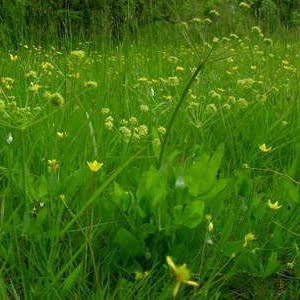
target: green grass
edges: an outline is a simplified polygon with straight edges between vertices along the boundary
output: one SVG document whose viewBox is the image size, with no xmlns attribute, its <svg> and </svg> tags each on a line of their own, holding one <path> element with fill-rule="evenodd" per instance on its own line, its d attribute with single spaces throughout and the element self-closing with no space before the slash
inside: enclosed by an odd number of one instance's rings
<svg viewBox="0 0 300 300">
<path fill-rule="evenodd" d="M 126 40 L 119 45 L 80 43 L 71 50 L 22 45 L 18 50 L 1 49 L 0 90 L 0 194 L 1 198 L 0 279 L 0 299 L 171 299 L 174 282 L 166 261 L 166 256 L 171 256 L 177 264 L 186 263 L 199 287 L 181 286 L 177 298 L 185 299 L 299 299 L 300 262 L 299 257 L 299 168 L 300 164 L 299 83 L 299 42 L 293 34 L 283 37 L 274 36 L 273 41 L 267 40 L 254 30 L 239 36 L 218 36 L 218 41 L 209 33 L 202 36 L 207 44 L 200 40 L 196 27 L 190 28 L 191 36 L 181 35 L 161 25 L 161 36 L 158 40 L 154 29 L 146 29 L 135 42 Z M 209 59 L 188 92 L 170 129 L 161 166 L 157 167 L 166 127 L 194 70 L 210 51 Z M 86 164 L 95 160 L 104 164 L 98 172 L 92 172 Z M 273 211 L 268 205 L 268 199 L 283 206 Z M 265 143 L 272 150 L 265 153 L 258 148 Z M 245 236 L 253 232 L 255 239 L 245 243 Z M 6 142 L 10 134 L 14 138 L 11 143 Z M 56 160 L 50 167 L 48 160 Z M 61 139 L 56 132 L 63 133 Z M 15 61 L 9 54 L 16 55 Z"/>
</svg>

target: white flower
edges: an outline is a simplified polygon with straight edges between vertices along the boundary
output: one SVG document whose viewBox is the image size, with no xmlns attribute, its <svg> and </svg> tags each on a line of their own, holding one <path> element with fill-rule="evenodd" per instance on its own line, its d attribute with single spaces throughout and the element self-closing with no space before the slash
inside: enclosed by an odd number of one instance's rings
<svg viewBox="0 0 300 300">
<path fill-rule="evenodd" d="M 12 132 L 10 132 L 7 137 L 6 141 L 9 145 L 10 144 L 13 142 L 13 137 L 11 133 Z"/>
<path fill-rule="evenodd" d="M 153 98 L 155 96 L 155 92 L 153 88 L 151 86 L 150 92 L 150 94 Z"/>
<path fill-rule="evenodd" d="M 183 189 L 185 186 L 184 178 L 183 176 L 179 176 L 176 181 L 175 186 L 175 187 L 179 189 Z"/>
</svg>

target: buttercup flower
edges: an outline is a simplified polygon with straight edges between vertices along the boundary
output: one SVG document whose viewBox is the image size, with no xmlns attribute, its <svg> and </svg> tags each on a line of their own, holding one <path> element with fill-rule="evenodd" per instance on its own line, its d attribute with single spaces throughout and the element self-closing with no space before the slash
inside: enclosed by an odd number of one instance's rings
<svg viewBox="0 0 300 300">
<path fill-rule="evenodd" d="M 247 243 L 256 239 L 255 235 L 253 233 L 250 233 L 246 234 L 244 238 L 244 242 L 243 247 L 245 247 L 249 244 Z"/>
<path fill-rule="evenodd" d="M 9 54 L 10 59 L 11 61 L 15 61 L 18 60 L 18 56 L 16 55 Z"/>
<path fill-rule="evenodd" d="M 260 144 L 259 148 L 262 152 L 266 153 L 271 152 L 272 148 L 273 147 L 267 147 L 265 143 L 261 145 Z"/>
<path fill-rule="evenodd" d="M 100 163 L 96 160 L 92 161 L 94 162 L 87 162 L 87 164 L 89 168 L 92 172 L 97 172 L 102 168 L 103 164 L 104 163 Z"/>
<path fill-rule="evenodd" d="M 273 204 L 269 198 L 267 205 L 270 206 L 268 207 L 274 210 L 277 210 L 281 208 L 282 206 L 283 205 L 279 205 L 278 201 L 277 201 L 274 203 Z"/>
<path fill-rule="evenodd" d="M 63 138 L 67 137 L 67 132 L 58 132 L 56 133 L 58 138 L 61 139 L 65 139 Z"/>
<path fill-rule="evenodd" d="M 169 266 L 174 274 L 175 280 L 176 280 L 172 293 L 174 298 L 176 296 L 178 292 L 181 285 L 182 284 L 187 284 L 191 286 L 199 286 L 199 284 L 197 282 L 189 280 L 190 278 L 190 272 L 186 265 L 187 264 L 184 264 L 180 266 L 176 266 L 171 257 L 167 255 L 166 259 Z"/>
<path fill-rule="evenodd" d="M 55 159 L 51 160 L 48 160 L 48 168 L 49 172 L 54 172 L 58 171 L 60 166 L 59 162 Z"/>
</svg>

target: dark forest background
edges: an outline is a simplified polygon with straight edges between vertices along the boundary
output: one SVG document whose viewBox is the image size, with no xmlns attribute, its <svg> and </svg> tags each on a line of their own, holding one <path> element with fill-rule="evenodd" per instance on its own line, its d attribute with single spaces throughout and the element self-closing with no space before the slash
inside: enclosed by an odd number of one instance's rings
<svg viewBox="0 0 300 300">
<path fill-rule="evenodd" d="M 294 27 L 300 25 L 300 0 L 255 0 L 242 2 L 249 5 L 249 10 L 238 6 L 242 1 L 231 0 L 116 0 L 0 0 L 0 25 L 1 43 L 3 44 L 9 41 L 16 44 L 33 39 L 42 42 L 57 37 L 61 40 L 79 38 L 88 39 L 101 36 L 108 35 L 115 40 L 123 39 L 125 35 L 136 35 L 139 28 L 158 22 L 169 23 L 188 22 L 194 18 L 212 17 L 210 11 L 215 9 L 222 14 L 222 18 L 233 24 L 241 21 L 241 17 L 245 16 L 257 19 L 267 25 L 270 30 L 274 30 L 280 22 L 285 26 Z"/>
</svg>

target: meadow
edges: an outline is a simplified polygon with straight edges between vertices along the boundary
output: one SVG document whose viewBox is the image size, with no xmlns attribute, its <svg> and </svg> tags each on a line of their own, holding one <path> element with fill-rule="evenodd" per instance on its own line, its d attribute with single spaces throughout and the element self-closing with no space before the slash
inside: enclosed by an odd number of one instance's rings
<svg viewBox="0 0 300 300">
<path fill-rule="evenodd" d="M 297 33 L 282 31 L 273 35 L 266 34 L 262 27 L 254 23 L 241 33 L 231 32 L 219 34 L 208 30 L 210 21 L 194 19 L 188 24 L 178 24 L 170 29 L 168 25 L 157 24 L 140 32 L 140 38 L 119 43 L 96 43 L 80 41 L 62 48 L 53 41 L 52 45 L 26 44 L 0 49 L 0 229 L 0 299 L 170 299 L 174 297 L 181 299 L 300 299 L 299 204 L 300 166 L 300 105 L 299 98 L 300 42 Z"/>
</svg>

